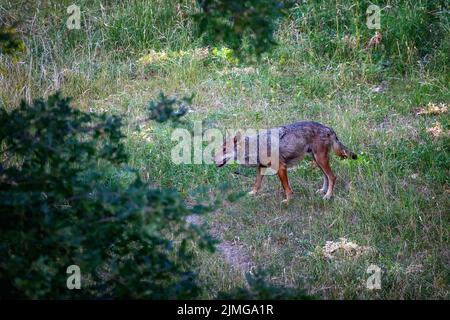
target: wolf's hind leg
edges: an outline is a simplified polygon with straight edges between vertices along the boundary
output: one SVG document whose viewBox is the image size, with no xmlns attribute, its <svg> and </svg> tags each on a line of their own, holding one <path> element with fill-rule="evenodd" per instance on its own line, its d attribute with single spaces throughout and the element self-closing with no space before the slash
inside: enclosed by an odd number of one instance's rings
<svg viewBox="0 0 450 320">
<path fill-rule="evenodd" d="M 259 190 L 260 190 L 262 182 L 263 176 L 261 173 L 261 166 L 258 166 L 257 169 L 257 171 L 255 183 L 252 190 L 249 193 L 249 195 L 256 195 Z"/>
</svg>

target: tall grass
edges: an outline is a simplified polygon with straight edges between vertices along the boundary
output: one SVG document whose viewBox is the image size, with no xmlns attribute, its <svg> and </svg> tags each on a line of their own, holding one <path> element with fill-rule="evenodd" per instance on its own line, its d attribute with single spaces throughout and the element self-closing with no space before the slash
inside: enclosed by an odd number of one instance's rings
<svg viewBox="0 0 450 320">
<path fill-rule="evenodd" d="M 127 55 L 130 53 L 142 52 L 151 48 L 155 50 L 159 50 L 170 49 L 174 50 L 185 49 L 191 46 L 194 39 L 195 27 L 190 16 L 194 10 L 193 1 L 178 1 L 151 0 L 149 1 L 138 1 L 124 2 L 110 9 L 110 16 L 107 22 L 111 24 L 106 30 L 106 35 L 109 49 L 117 50 L 121 50 Z"/>
<path fill-rule="evenodd" d="M 195 29 L 189 15 L 195 8 L 195 3 L 188 1 L 173 2 L 160 0 L 142 1 L 80 1 L 76 3 L 81 8 L 81 30 L 69 30 L 66 26 L 66 21 L 69 15 L 66 11 L 72 1 L 66 1 L 30 2 L 26 1 L 10 2 L 0 5 L 0 23 L 8 25 L 17 24 L 27 47 L 27 54 L 21 57 L 19 63 L 11 61 L 8 57 L 1 57 L 6 83 L 0 94 L 1 100 L 5 105 L 16 104 L 22 98 L 29 100 L 38 96 L 45 96 L 57 90 L 62 90 L 65 94 L 77 97 L 82 96 L 103 97 L 112 92 L 126 80 L 135 76 L 133 64 L 141 54 L 149 50 L 178 49 L 192 47 L 195 43 L 193 36 Z"/>
<path fill-rule="evenodd" d="M 316 1 L 306 4 L 298 4 L 292 11 L 291 19 L 284 22 L 284 26 L 280 31 L 281 42 L 300 47 L 319 59 L 324 58 L 333 62 L 340 62 L 369 59 L 371 63 L 391 66 L 396 71 L 405 71 L 417 66 L 417 60 L 425 59 L 426 64 L 430 62 L 440 66 L 438 70 L 443 67 L 441 57 L 434 54 L 439 51 L 440 46 L 448 46 L 449 32 L 448 28 L 449 24 L 448 5 L 445 1 L 388 1 L 380 5 L 381 31 L 383 39 L 380 47 L 367 53 L 365 46 L 376 31 L 366 27 L 367 16 L 366 9 L 373 2 L 369 1 L 338 1 L 334 4 L 324 1 Z"/>
</svg>

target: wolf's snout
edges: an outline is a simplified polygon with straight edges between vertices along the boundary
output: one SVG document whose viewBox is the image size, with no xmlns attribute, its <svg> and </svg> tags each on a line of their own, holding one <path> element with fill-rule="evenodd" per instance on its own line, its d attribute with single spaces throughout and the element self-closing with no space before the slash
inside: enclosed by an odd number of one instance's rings
<svg viewBox="0 0 450 320">
<path fill-rule="evenodd" d="M 226 162 L 224 158 L 220 157 L 219 159 L 217 156 L 214 156 L 212 159 L 213 163 L 217 166 L 215 167 L 222 167 L 225 163 Z"/>
<path fill-rule="evenodd" d="M 219 158 L 215 157 L 214 160 L 214 162 L 217 167 L 221 167 L 225 165 L 227 161 L 227 158 L 225 157 L 221 157 Z"/>
</svg>

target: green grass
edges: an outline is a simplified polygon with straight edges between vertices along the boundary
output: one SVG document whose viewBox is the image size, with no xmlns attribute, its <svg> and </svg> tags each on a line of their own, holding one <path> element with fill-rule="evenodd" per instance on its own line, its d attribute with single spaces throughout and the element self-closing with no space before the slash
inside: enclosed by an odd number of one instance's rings
<svg viewBox="0 0 450 320">
<path fill-rule="evenodd" d="M 370 91 L 372 83 L 351 76 L 354 70 L 351 66 L 344 66 L 338 76 L 311 65 L 297 65 L 296 72 L 260 63 L 257 73 L 248 75 L 222 75 L 222 66 L 197 64 L 184 66 L 182 70 L 165 65 L 164 79 L 145 82 L 145 88 L 134 93 L 124 93 L 116 108 L 139 114 L 134 108 L 138 108 L 161 87 L 168 92 L 194 92 L 198 95 L 186 122 L 203 120 L 205 130 L 210 127 L 226 128 L 271 127 L 304 119 L 320 121 L 334 128 L 343 142 L 361 156 L 356 162 L 333 159 L 332 165 L 338 177 L 335 198 L 327 203 L 314 193 L 321 184 L 321 174 L 306 160 L 289 174 L 297 198 L 287 207 L 281 206 L 282 194 L 278 179 L 274 177 L 265 178 L 263 189 L 256 198 L 242 198 L 236 202 L 223 204 L 208 220 L 211 226 L 224 225 L 223 239 L 239 238 L 254 264 L 270 270 L 273 281 L 287 286 L 302 285 L 322 298 L 448 298 L 448 172 L 448 137 L 431 138 L 425 130 L 438 121 L 448 130 L 448 114 L 436 116 L 415 116 L 411 110 L 432 101 L 448 101 L 449 93 L 439 78 L 429 77 L 422 86 L 413 78 L 390 80 L 386 93 L 376 94 Z M 161 186 L 173 188 L 188 196 L 220 197 L 220 186 L 226 182 L 233 191 L 249 191 L 254 180 L 232 174 L 235 166 L 219 169 L 206 165 L 173 165 L 169 152 L 176 143 L 169 140 L 172 128 L 166 125 L 152 125 L 148 143 L 138 135 L 130 140 L 131 165 L 142 169 L 150 180 Z M 333 262 L 310 254 L 330 240 L 336 240 L 343 236 L 359 244 L 375 248 L 377 253 L 355 260 Z M 201 275 L 208 287 L 223 289 L 242 283 L 242 276 L 237 272 L 231 278 L 223 260 L 201 254 Z M 366 268 L 373 263 L 383 267 L 382 290 L 374 292 L 365 289 Z M 421 272 L 407 273 L 410 265 L 422 265 Z M 254 170 L 242 168 L 243 173 L 252 177 Z M 215 288 L 207 297 L 213 297 Z"/>
<path fill-rule="evenodd" d="M 186 116 L 187 128 L 195 121 L 202 120 L 205 128 L 267 128 L 302 120 L 315 120 L 331 126 L 345 144 L 360 155 L 359 161 L 341 161 L 333 157 L 332 166 L 338 178 L 333 200 L 325 201 L 314 191 L 321 186 L 321 175 L 307 158 L 288 174 L 296 197 L 287 207 L 282 205 L 281 185 L 275 176 L 265 177 L 261 194 L 254 198 L 244 197 L 234 202 L 225 201 L 206 221 L 211 227 L 220 229 L 222 239 L 238 239 L 253 263 L 269 271 L 271 281 L 288 286 L 301 285 L 320 298 L 403 299 L 430 298 L 449 299 L 449 239 L 449 112 L 438 115 L 418 116 L 412 111 L 429 103 L 450 103 L 448 62 L 448 14 L 436 13 L 430 17 L 424 13 L 429 2 L 419 2 L 414 9 L 394 3 L 382 23 L 392 24 L 379 51 L 367 52 L 363 47 L 373 34 L 364 25 L 364 0 L 352 7 L 347 0 L 333 7 L 322 3 L 299 8 L 291 18 L 280 26 L 277 49 L 254 65 L 255 73 L 233 72 L 233 65 L 210 54 L 203 59 L 173 57 L 144 67 L 135 62 L 150 50 L 173 52 L 195 48 L 200 45 L 187 17 L 168 15 L 178 9 L 171 5 L 163 6 L 147 1 L 134 1 L 121 5 L 104 4 L 104 10 L 96 3 L 80 2 L 86 15 L 86 28 L 72 33 L 62 29 L 54 30 L 55 24 L 64 22 L 65 3 L 40 10 L 37 19 L 39 27 L 32 32 L 24 26 L 29 51 L 21 65 L 2 57 L 0 70 L 6 82 L 0 89 L 0 102 L 6 105 L 14 105 L 22 98 L 28 99 L 60 89 L 66 94 L 74 97 L 74 104 L 96 112 L 127 113 L 130 123 L 142 116 L 147 101 L 154 99 L 161 90 L 168 94 L 196 94 L 191 113 Z M 250 190 L 254 173 L 252 169 L 240 169 L 252 179 L 232 174 L 235 167 L 216 168 L 211 165 L 174 165 L 170 158 L 172 126 L 150 123 L 137 132 L 133 126 L 126 126 L 131 156 L 129 165 L 140 170 L 144 178 L 159 186 L 176 189 L 187 197 L 220 198 L 222 185 L 227 184 L 231 190 L 238 192 Z M 204 298 L 211 298 L 219 290 L 226 290 L 245 283 L 243 276 L 227 264 L 218 253 L 212 255 L 199 252 L 199 272 L 207 292 Z M 376 252 L 356 259 L 328 260 L 314 253 L 328 241 L 342 237 L 374 248 Z M 374 263 L 383 269 L 381 291 L 366 290 L 367 266 Z M 430 24 L 447 37 L 427 38 L 426 31 L 417 32 L 415 23 Z M 427 48 L 434 48 L 431 62 L 422 69 L 415 63 L 426 54 Z M 341 39 L 346 34 L 356 37 L 359 47 L 350 50 Z M 445 133 L 434 139 L 426 130 L 440 122 Z M 376 94 L 370 90 L 383 80 L 387 82 L 386 92 Z M 126 179 L 121 172 L 111 174 L 111 183 Z M 43 24 L 49 11 L 55 17 L 50 27 Z M 410 265 L 421 265 L 421 271 L 407 272 Z M 395 16 L 400 14 L 408 23 L 401 24 Z M 142 29 L 154 31 L 144 36 Z M 155 26 L 152 19 L 163 22 Z"/>
</svg>

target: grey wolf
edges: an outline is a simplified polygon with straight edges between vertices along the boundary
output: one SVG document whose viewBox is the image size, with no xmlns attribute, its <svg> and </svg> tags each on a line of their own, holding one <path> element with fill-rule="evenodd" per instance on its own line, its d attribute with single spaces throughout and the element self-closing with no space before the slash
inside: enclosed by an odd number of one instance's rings
<svg viewBox="0 0 450 320">
<path fill-rule="evenodd" d="M 303 159 L 306 154 L 311 154 L 316 164 L 321 170 L 323 174 L 323 185 L 317 192 L 324 194 L 323 199 L 331 199 L 333 192 L 336 181 L 336 177 L 331 169 L 329 161 L 329 153 L 332 149 L 336 155 L 342 158 L 356 159 L 357 155 L 348 149 L 344 144 L 340 142 L 335 132 L 330 128 L 317 122 L 306 121 L 302 121 L 272 129 L 270 130 L 277 130 L 278 134 L 277 148 L 278 148 L 276 172 L 280 180 L 285 193 L 285 198 L 282 202 L 288 202 L 293 196 L 293 192 L 288 179 L 287 168 L 293 166 Z M 244 160 L 248 160 L 249 142 L 261 139 L 261 134 L 249 136 L 242 135 L 239 131 L 236 135 L 227 137 L 214 156 L 214 163 L 220 168 L 232 159 L 236 160 L 239 154 L 245 154 Z M 260 153 L 258 149 L 257 154 L 256 161 L 251 164 L 257 168 L 256 180 L 252 190 L 248 194 L 255 195 L 260 190 L 263 177 L 262 169 L 273 166 L 272 157 Z M 270 142 L 267 150 L 271 149 Z M 243 165 L 250 165 L 244 162 Z"/>
</svg>

